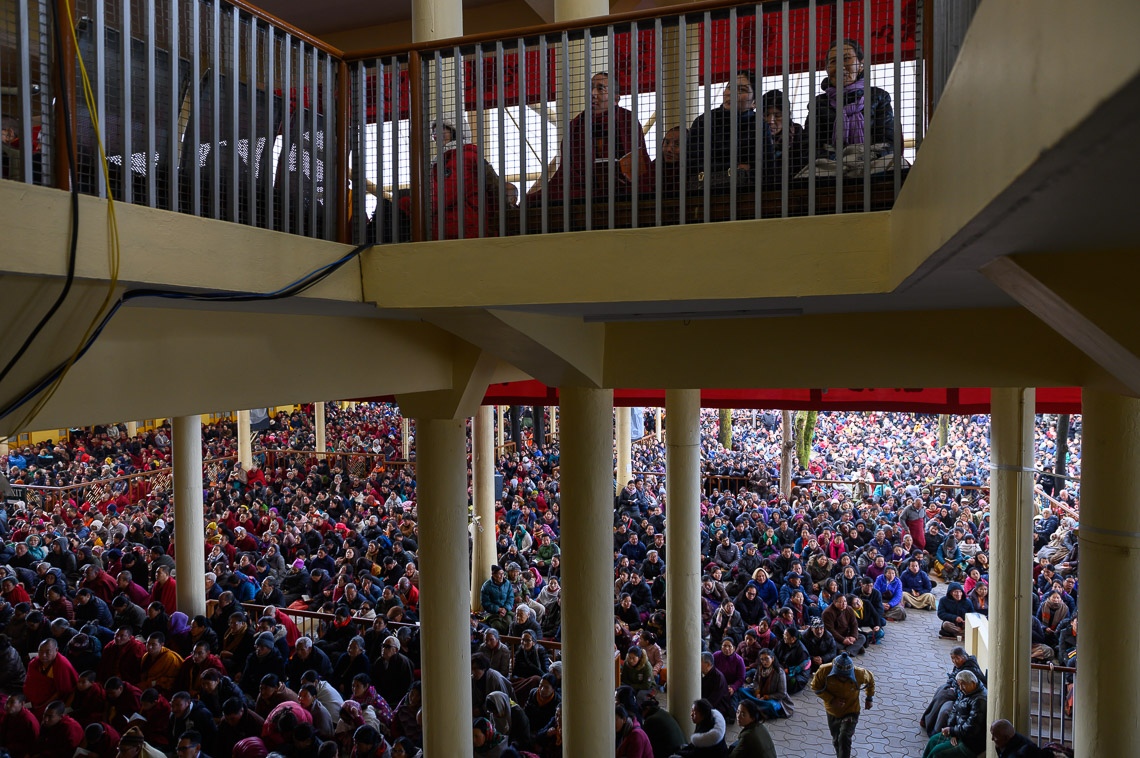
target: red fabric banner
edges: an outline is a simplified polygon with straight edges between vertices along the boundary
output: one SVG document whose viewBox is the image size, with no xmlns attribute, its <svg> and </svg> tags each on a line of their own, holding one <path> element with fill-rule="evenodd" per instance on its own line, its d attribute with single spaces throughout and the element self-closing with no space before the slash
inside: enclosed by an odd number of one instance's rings
<svg viewBox="0 0 1140 758">
<path fill-rule="evenodd" d="M 518 52 L 503 54 L 503 91 L 501 101 L 498 86 L 496 57 L 492 56 L 482 58 L 482 108 L 510 107 L 520 105 L 520 95 L 519 90 L 521 77 Z M 548 50 L 546 87 L 544 94 L 541 80 L 541 50 L 526 50 L 525 59 L 525 104 L 541 103 L 544 98 L 549 102 L 557 98 L 557 61 L 554 48 Z M 476 61 L 465 61 L 464 88 L 465 109 L 472 111 L 477 108 L 478 88 Z"/>
<path fill-rule="evenodd" d="M 629 95 L 632 90 L 631 83 L 636 80 L 637 92 L 654 92 L 656 88 L 656 41 L 653 29 L 639 31 L 636 38 L 637 50 L 633 50 L 633 36 L 631 32 L 614 33 L 614 60 L 612 66 L 612 73 L 617 89 L 617 95 Z"/>
<path fill-rule="evenodd" d="M 411 99 L 410 74 L 407 68 L 399 70 L 399 119 L 409 119 Z M 375 123 L 377 119 L 377 78 L 373 73 L 365 78 L 365 93 L 366 123 Z M 392 69 L 386 66 L 383 77 L 383 114 L 382 121 L 387 122 L 392 120 L 393 93 L 392 80 Z"/>
<path fill-rule="evenodd" d="M 792 9 L 786 15 L 776 10 L 765 12 L 762 5 L 763 40 L 759 76 L 783 73 L 783 25 L 787 22 L 789 38 L 789 73 L 797 73 L 810 70 L 809 26 L 813 21 L 806 7 Z M 896 40 L 900 50 L 900 60 L 914 60 L 916 55 L 917 0 L 901 0 L 901 25 L 899 31 L 894 28 L 894 0 L 871 0 L 871 47 L 866 56 L 872 64 L 893 63 Z M 711 73 L 713 82 L 728 81 L 733 67 L 730 52 L 731 23 L 727 18 L 711 22 Z M 815 70 L 823 71 L 828 51 L 836 42 L 835 22 L 836 5 L 817 6 L 814 22 L 816 33 Z M 757 71 L 757 51 L 756 16 L 748 15 L 737 18 L 737 70 Z M 864 44 L 864 0 L 847 0 L 843 5 L 843 36 Z M 692 25 L 688 33 L 698 35 L 700 43 L 700 82 L 705 83 L 706 38 L 702 25 Z"/>
</svg>

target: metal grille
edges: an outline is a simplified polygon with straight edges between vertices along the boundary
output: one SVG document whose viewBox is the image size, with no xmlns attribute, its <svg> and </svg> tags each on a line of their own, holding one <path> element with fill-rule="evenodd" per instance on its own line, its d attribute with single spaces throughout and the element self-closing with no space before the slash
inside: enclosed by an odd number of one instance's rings
<svg viewBox="0 0 1140 758">
<path fill-rule="evenodd" d="M 3 178 L 43 185 L 49 173 L 53 142 L 49 130 L 52 89 L 50 80 L 52 47 L 50 42 L 46 0 L 15 0 L 0 7 L 0 126 L 3 134 L 0 149 Z"/>
</svg>

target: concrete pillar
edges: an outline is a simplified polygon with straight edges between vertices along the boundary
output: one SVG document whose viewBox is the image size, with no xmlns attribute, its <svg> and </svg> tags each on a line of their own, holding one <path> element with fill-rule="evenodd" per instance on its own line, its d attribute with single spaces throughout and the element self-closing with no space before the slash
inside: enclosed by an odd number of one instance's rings
<svg viewBox="0 0 1140 758">
<path fill-rule="evenodd" d="M 497 455 L 501 451 L 505 444 L 505 420 L 506 406 L 496 406 L 496 438 L 495 442 Z"/>
<path fill-rule="evenodd" d="M 413 42 L 423 42 L 455 38 L 463 35 L 463 13 L 462 0 L 412 0 L 412 28 Z"/>
<path fill-rule="evenodd" d="M 401 451 L 402 459 L 406 461 L 410 460 L 411 444 L 411 425 L 409 419 L 405 418 L 401 418 Z"/>
<path fill-rule="evenodd" d="M 439 420 L 418 418 L 416 422 L 417 437 L 420 598 L 423 698 L 424 756 L 471 756 L 473 751 L 471 732 L 470 626 L 469 615 L 467 537 L 467 498 L 466 419 Z"/>
<path fill-rule="evenodd" d="M 666 624 L 668 647 L 668 675 L 667 708 L 675 717 L 687 736 L 692 733 L 692 723 L 687 717 L 693 701 L 701 697 L 700 672 L 701 637 L 700 592 L 700 437 L 699 432 L 700 390 L 666 390 L 666 408 L 671 427 L 666 444 L 666 543 L 668 547 L 668 559 L 666 563 Z"/>
<path fill-rule="evenodd" d="M 552 436 L 552 440 L 558 433 L 558 406 L 554 405 L 549 406 L 549 431 Z"/>
<path fill-rule="evenodd" d="M 663 425 L 662 427 L 663 418 L 662 407 L 656 408 L 655 425 L 655 433 L 656 439 L 659 443 L 663 438 Z"/>
<path fill-rule="evenodd" d="M 563 755 L 599 758 L 615 755 L 613 691 L 615 687 L 613 648 L 613 583 L 612 560 L 613 491 L 610 477 L 611 447 L 612 390 L 562 388 L 563 428 L 561 443 L 561 507 L 563 710 Z"/>
<path fill-rule="evenodd" d="M 247 410 L 240 410 L 236 412 L 236 419 L 238 450 L 238 458 L 243 467 L 247 471 L 252 468 L 253 461 L 252 450 L 250 412 Z"/>
<path fill-rule="evenodd" d="M 990 554 L 993 558 L 990 571 L 990 592 L 993 599 L 989 614 L 990 684 L 987 715 L 989 723 L 997 719 L 1007 719 L 1022 733 L 1028 733 L 1030 696 L 1030 630 L 1032 578 L 1032 540 L 1035 390 L 1031 388 L 993 388 L 991 392 L 991 493 Z"/>
<path fill-rule="evenodd" d="M 4 438 L 0 439 L 0 456 L 7 456 L 9 453 L 9 438 Z"/>
<path fill-rule="evenodd" d="M 126 432 L 128 437 L 133 437 L 137 436 L 138 430 L 138 423 L 134 421 L 126 422 Z"/>
<path fill-rule="evenodd" d="M 472 424 L 472 462 L 474 512 L 479 522 L 473 531 L 471 606 L 474 610 L 481 610 L 480 590 L 484 582 L 490 578 L 490 566 L 495 562 L 496 552 L 495 485 L 494 469 L 495 453 L 493 442 L 494 419 L 492 407 L 484 405 L 479 408 Z"/>
<path fill-rule="evenodd" d="M 632 477 L 632 469 L 631 412 L 629 408 L 622 407 L 615 409 L 615 436 L 616 458 L 616 491 L 620 492 Z"/>
<path fill-rule="evenodd" d="M 202 471 L 202 429 L 199 415 L 172 418 L 173 451 L 175 555 L 177 610 L 187 614 L 190 618 L 206 612 L 203 488 Z"/>
<path fill-rule="evenodd" d="M 555 0 L 555 23 L 605 16 L 610 14 L 609 0 Z"/>
<path fill-rule="evenodd" d="M 1138 586 L 1140 573 L 1140 400 L 1084 389 L 1083 394 L 1082 489 L 1080 521 L 1081 595 L 1075 706 L 1075 752 L 1078 757 L 1132 754 L 1140 740 L 1140 720 L 1136 716 L 1140 700 L 1140 630 L 1133 611 L 1121 605 L 1120 589 Z"/>
<path fill-rule="evenodd" d="M 322 401 L 314 403 L 314 413 L 315 445 L 318 455 L 325 453 L 327 445 L 326 440 L 326 428 L 325 403 Z"/>
</svg>

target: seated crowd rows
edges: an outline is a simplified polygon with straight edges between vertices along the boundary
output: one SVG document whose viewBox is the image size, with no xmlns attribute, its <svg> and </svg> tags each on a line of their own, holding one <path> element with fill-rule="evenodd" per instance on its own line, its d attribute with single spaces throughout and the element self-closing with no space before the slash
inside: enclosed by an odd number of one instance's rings
<svg viewBox="0 0 1140 758">
<path fill-rule="evenodd" d="M 207 614 L 190 618 L 177 607 L 171 496 L 158 488 L 133 502 L 129 492 L 95 487 L 48 510 L 17 504 L 0 510 L 0 692 L 7 696 L 0 741 L 13 757 L 70 755 L 80 745 L 98 756 L 171 754 L 325 756 L 415 755 L 422 746 L 419 685 L 418 574 L 414 467 L 380 463 L 361 476 L 340 470 L 335 459 L 281 452 L 272 470 L 235 466 L 205 484 Z M 961 419 L 942 452 L 928 445 L 920 417 L 888 413 L 867 420 L 839 414 L 822 422 L 814 468 L 802 469 L 788 498 L 778 493 L 778 460 L 765 454 L 773 433 L 762 426 L 740 430 L 740 451 L 716 446 L 707 414 L 702 420 L 706 464 L 754 450 L 758 486 L 710 493 L 701 502 L 703 696 L 691 714 L 700 736 L 685 748 L 676 719 L 657 699 L 667 681 L 665 494 L 652 475 L 630 481 L 615 500 L 614 575 L 617 741 L 620 756 L 646 744 L 656 757 L 699 748 L 707 755 L 764 756 L 771 742 L 762 722 L 794 715 L 794 699 L 821 665 L 889 641 L 888 626 L 916 608 L 938 615 L 931 633 L 958 634 L 965 611 L 986 609 L 988 505 L 968 488 L 933 489 L 944 466 L 957 467 L 956 450 L 973 450 L 979 418 Z M 483 612 L 472 616 L 472 736 L 477 754 L 561 756 L 561 632 L 558 450 L 523 437 L 523 450 L 498 459 L 504 485 L 497 514 L 498 560 L 480 594 Z M 170 462 L 170 434 L 164 427 L 130 439 L 118 427 L 83 431 L 65 443 L 15 453 L 6 462 L 14 483 L 95 480 Z M 1075 613 L 1075 529 L 1047 513 L 1037 532 L 1050 564 L 1040 570 L 1041 611 L 1064 659 L 1060 602 Z M 328 413 L 329 447 L 371 452 L 398 446 L 399 420 L 388 406 L 332 407 Z M 279 414 L 261 437 L 268 447 L 301 447 L 313 437 L 309 415 Z M 816 485 L 810 480 L 837 467 L 866 468 L 871 479 L 850 485 Z M 847 445 L 856 435 L 882 435 L 885 425 L 908 431 L 892 449 Z M 232 427 L 219 423 L 203 434 L 207 454 L 233 450 Z M 290 610 L 326 611 L 327 620 L 302 632 Z M 928 574 L 966 582 L 936 601 Z M 727 745 L 726 726 L 738 720 L 744 731 L 734 748 Z M 901 460 L 921 462 L 903 473 Z"/>
</svg>

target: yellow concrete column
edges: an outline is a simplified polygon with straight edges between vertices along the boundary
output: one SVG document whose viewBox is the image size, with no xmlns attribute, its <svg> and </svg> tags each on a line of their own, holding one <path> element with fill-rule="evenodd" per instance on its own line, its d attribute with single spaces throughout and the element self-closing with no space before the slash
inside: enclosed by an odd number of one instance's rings
<svg viewBox="0 0 1140 758">
<path fill-rule="evenodd" d="M 314 403 L 314 418 L 315 440 L 315 448 L 319 456 L 326 452 L 326 424 L 325 403 L 322 401 Z"/>
<path fill-rule="evenodd" d="M 615 409 L 615 437 L 616 459 L 616 491 L 620 492 L 632 477 L 631 423 L 631 412 L 629 408 L 621 407 Z"/>
<path fill-rule="evenodd" d="M 991 392 L 991 451 L 990 554 L 993 558 L 990 571 L 992 605 L 989 614 L 990 682 L 987 715 L 990 723 L 997 719 L 1007 719 L 1023 734 L 1029 729 L 1030 628 L 1032 579 L 1033 487 L 1035 390 L 1031 388 L 993 388 Z M 988 743 L 992 755 L 996 756 L 992 743 Z"/>
<path fill-rule="evenodd" d="M 408 418 L 401 418 L 401 451 L 402 459 L 406 461 L 410 460 L 411 446 L 411 425 Z"/>
<path fill-rule="evenodd" d="M 561 443 L 561 508 L 563 708 L 563 755 L 602 758 L 615 754 L 613 634 L 613 587 L 612 556 L 613 493 L 611 479 L 611 446 L 612 390 L 560 388 L 563 428 Z"/>
<path fill-rule="evenodd" d="M 466 423 L 464 418 L 443 420 L 418 418 L 416 422 L 417 440 L 420 597 L 423 696 L 424 754 L 429 757 L 472 756 L 469 615 L 467 538 L 467 500 Z"/>
<path fill-rule="evenodd" d="M 202 469 L 202 428 L 200 415 L 172 417 L 172 435 L 173 471 L 175 492 L 174 507 L 176 595 L 178 610 L 192 617 L 206 612 L 203 488 Z"/>
<path fill-rule="evenodd" d="M 505 444 L 505 420 L 506 406 L 501 405 L 496 407 L 496 414 L 497 418 L 496 429 L 496 451 L 502 450 Z"/>
<path fill-rule="evenodd" d="M 495 453 L 493 442 L 494 415 L 492 407 L 484 405 L 479 408 L 472 424 L 472 463 L 474 512 L 479 523 L 473 527 L 471 606 L 475 611 L 481 609 L 480 592 L 483 583 L 490 578 L 490 566 L 495 562 L 496 552 L 495 485 L 494 469 Z"/>
<path fill-rule="evenodd" d="M 549 406 L 549 419 L 550 425 L 549 432 L 553 438 L 554 436 L 558 434 L 558 405 Z"/>
<path fill-rule="evenodd" d="M 9 438 L 4 438 L 0 439 L 0 456 L 7 456 L 9 453 Z"/>
<path fill-rule="evenodd" d="M 658 407 L 656 410 L 655 427 L 655 433 L 656 439 L 659 443 L 663 438 L 663 428 L 662 424 L 663 420 L 662 408 Z"/>
<path fill-rule="evenodd" d="M 253 461 L 252 452 L 250 410 L 238 410 L 236 413 L 236 419 L 238 451 L 238 458 L 243 467 L 246 471 L 251 470 Z"/>
<path fill-rule="evenodd" d="M 666 622 L 668 649 L 668 676 L 667 707 L 688 736 L 692 731 L 692 723 L 687 717 L 693 701 L 701 697 L 700 670 L 701 635 L 700 594 L 700 442 L 699 429 L 700 391 L 694 389 L 666 390 L 666 408 L 671 425 L 666 445 L 666 542 L 668 549 L 666 568 Z"/>
<path fill-rule="evenodd" d="M 412 9 L 412 33 L 414 42 L 424 42 L 459 37 L 463 35 L 463 13 L 462 0 L 413 0 Z"/>
<path fill-rule="evenodd" d="M 1083 396 L 1082 486 L 1080 521 L 1081 595 L 1078 646 L 1079 671 L 1076 678 L 1074 751 L 1079 758 L 1132 754 L 1140 740 L 1140 630 L 1133 610 L 1121 606 L 1120 590 L 1136 586 L 1140 579 L 1140 400 L 1084 389 Z"/>
<path fill-rule="evenodd" d="M 133 437 L 137 435 L 138 431 L 138 422 L 131 421 L 126 423 L 126 431 L 128 437 Z"/>
</svg>

